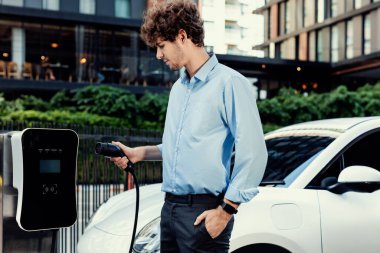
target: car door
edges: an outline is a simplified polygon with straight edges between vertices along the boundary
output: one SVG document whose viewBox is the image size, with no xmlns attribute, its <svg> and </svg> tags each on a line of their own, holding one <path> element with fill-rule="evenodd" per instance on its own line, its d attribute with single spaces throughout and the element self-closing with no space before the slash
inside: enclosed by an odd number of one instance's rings
<svg viewBox="0 0 380 253">
<path fill-rule="evenodd" d="M 380 189 L 373 192 L 360 192 L 350 191 L 340 194 L 334 193 L 324 188 L 329 184 L 334 184 L 341 170 L 353 165 L 362 165 L 371 167 L 379 171 L 380 169 L 380 131 L 375 131 L 359 138 L 349 145 L 332 164 L 316 177 L 316 179 L 308 186 L 314 188 L 319 186 L 318 195 L 320 205 L 322 248 L 324 253 L 351 252 L 357 252 L 376 253 L 380 252 L 380 244 L 379 240 L 380 230 Z"/>
</svg>

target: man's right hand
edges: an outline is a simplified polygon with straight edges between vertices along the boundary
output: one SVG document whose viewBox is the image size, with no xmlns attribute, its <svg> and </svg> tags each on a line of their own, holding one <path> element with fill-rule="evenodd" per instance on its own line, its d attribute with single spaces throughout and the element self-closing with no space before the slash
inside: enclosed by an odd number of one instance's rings
<svg viewBox="0 0 380 253">
<path fill-rule="evenodd" d="M 122 157 L 114 157 L 109 159 L 119 168 L 124 170 L 127 166 L 129 160 L 128 159 L 133 163 L 137 162 L 138 160 L 135 153 L 133 148 L 128 147 L 123 144 L 119 142 L 111 142 L 114 144 L 118 146 L 123 152 L 126 156 Z"/>
</svg>

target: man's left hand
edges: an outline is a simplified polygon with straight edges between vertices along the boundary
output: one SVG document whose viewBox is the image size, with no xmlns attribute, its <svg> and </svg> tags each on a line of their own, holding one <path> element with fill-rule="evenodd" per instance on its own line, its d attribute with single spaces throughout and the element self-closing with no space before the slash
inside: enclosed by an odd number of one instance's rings
<svg viewBox="0 0 380 253">
<path fill-rule="evenodd" d="M 229 214 L 223 210 L 221 206 L 218 206 L 217 208 L 205 211 L 200 215 L 199 215 L 195 221 L 194 225 L 199 225 L 204 219 L 205 221 L 205 227 L 211 237 L 214 239 L 221 234 L 227 225 L 232 216 L 233 215 Z"/>
</svg>

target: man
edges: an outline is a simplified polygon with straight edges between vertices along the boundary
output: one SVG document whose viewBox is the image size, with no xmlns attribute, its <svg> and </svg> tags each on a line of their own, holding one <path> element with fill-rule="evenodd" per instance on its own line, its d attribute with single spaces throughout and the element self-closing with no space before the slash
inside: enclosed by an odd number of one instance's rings
<svg viewBox="0 0 380 253">
<path fill-rule="evenodd" d="M 204 36 L 203 24 L 196 6 L 192 1 L 171 1 L 154 7 L 145 14 L 140 36 L 149 46 L 156 47 L 156 57 L 164 62 L 173 70 L 180 70 L 180 77 L 172 87 L 169 99 L 162 144 L 157 146 L 148 146 L 132 148 L 116 143 L 133 163 L 144 160 L 163 160 L 163 179 L 162 190 L 167 193 L 161 215 L 161 252 L 228 252 L 230 237 L 233 225 L 233 217 L 240 203 L 248 202 L 258 193 L 257 186 L 261 181 L 267 161 L 267 153 L 260 120 L 252 86 L 247 79 L 237 72 L 219 63 L 215 55 L 210 55 L 205 51 L 203 42 Z M 128 161 L 125 157 L 112 159 L 117 166 L 125 168 Z M 235 162 L 232 172 L 230 167 L 233 148 L 235 148 Z"/>
</svg>

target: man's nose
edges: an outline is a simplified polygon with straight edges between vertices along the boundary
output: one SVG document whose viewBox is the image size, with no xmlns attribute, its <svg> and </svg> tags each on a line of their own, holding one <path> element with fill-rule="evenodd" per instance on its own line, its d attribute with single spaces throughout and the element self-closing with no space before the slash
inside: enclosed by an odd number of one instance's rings
<svg viewBox="0 0 380 253">
<path fill-rule="evenodd" d="M 163 55 L 160 49 L 157 47 L 156 57 L 158 60 L 162 59 Z"/>
</svg>

